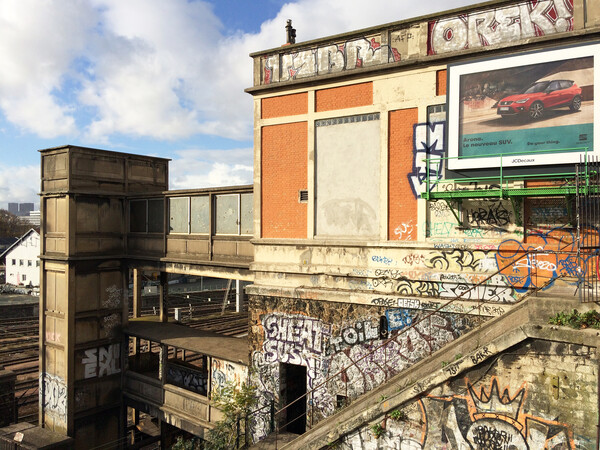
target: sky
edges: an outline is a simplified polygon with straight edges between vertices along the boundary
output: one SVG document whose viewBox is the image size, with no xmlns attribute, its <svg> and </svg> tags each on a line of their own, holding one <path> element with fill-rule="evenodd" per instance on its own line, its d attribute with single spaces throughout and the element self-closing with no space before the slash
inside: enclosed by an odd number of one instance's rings
<svg viewBox="0 0 600 450">
<path fill-rule="evenodd" d="M 285 43 L 285 20 L 292 19 L 300 42 L 477 3 L 472 0 L 432 0 L 417 2 L 410 0 L 300 0 L 294 1 L 259 0 L 0 0 L 0 208 L 7 208 L 7 202 L 38 202 L 40 153 L 36 150 L 68 144 L 170 158 L 170 190 L 252 184 L 252 142 L 253 124 L 252 97 L 243 90 L 252 85 L 252 61 L 248 53 L 277 47 Z"/>
</svg>

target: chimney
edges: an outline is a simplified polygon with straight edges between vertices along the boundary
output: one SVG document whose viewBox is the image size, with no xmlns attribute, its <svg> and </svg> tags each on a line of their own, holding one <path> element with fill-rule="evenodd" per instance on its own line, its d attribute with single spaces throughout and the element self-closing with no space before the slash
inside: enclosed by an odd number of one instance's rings
<svg viewBox="0 0 600 450">
<path fill-rule="evenodd" d="M 292 20 L 288 18 L 286 27 L 286 45 L 293 44 L 295 44 L 296 40 L 296 31 L 292 26 Z"/>
</svg>

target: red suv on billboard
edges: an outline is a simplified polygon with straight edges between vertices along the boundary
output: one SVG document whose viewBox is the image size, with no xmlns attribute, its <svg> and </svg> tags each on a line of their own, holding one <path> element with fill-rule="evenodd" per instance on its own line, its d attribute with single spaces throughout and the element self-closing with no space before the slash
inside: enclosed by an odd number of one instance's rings
<svg viewBox="0 0 600 450">
<path fill-rule="evenodd" d="M 538 120 L 543 118 L 545 114 L 545 110 L 561 107 L 568 107 L 573 111 L 578 111 L 581 107 L 581 94 L 582 90 L 571 80 L 551 80 L 547 81 L 538 81 L 526 89 L 523 93 L 511 95 L 503 98 L 497 103 L 497 113 L 503 117 L 507 117 L 526 114 L 531 120 Z"/>
</svg>

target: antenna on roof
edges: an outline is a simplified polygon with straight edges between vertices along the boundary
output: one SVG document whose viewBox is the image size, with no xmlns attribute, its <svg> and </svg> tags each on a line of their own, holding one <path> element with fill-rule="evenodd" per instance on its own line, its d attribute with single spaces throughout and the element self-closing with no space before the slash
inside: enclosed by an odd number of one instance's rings
<svg viewBox="0 0 600 450">
<path fill-rule="evenodd" d="M 292 27 L 292 20 L 288 18 L 286 27 L 286 44 L 295 44 L 296 40 L 296 31 L 297 30 Z"/>
</svg>

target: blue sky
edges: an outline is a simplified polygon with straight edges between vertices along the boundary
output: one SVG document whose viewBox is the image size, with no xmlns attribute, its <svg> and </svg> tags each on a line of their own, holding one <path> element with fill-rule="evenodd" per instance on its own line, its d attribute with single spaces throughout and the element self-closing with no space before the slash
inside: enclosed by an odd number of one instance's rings
<svg viewBox="0 0 600 450">
<path fill-rule="evenodd" d="M 0 208 L 7 208 L 7 202 L 38 202 L 40 149 L 69 144 L 170 158 L 170 189 L 178 189 L 252 183 L 252 99 L 243 90 L 251 85 L 252 63 L 248 53 L 284 44 L 286 19 L 291 18 L 297 31 L 298 42 L 475 3 L 468 0 L 431 0 L 417 4 L 413 1 L 301 0 L 287 2 L 272 0 L 1 0 L 0 6 Z"/>
</svg>

